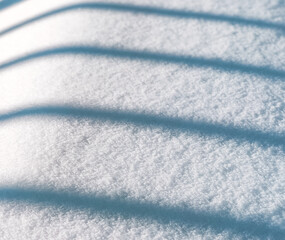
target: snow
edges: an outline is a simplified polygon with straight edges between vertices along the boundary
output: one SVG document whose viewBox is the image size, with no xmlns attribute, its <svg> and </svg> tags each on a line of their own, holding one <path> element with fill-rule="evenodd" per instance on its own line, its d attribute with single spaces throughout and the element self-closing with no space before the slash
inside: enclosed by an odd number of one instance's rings
<svg viewBox="0 0 285 240">
<path fill-rule="evenodd" d="M 285 4 L 282 0 L 235 1 L 225 0 L 174 1 L 152 0 L 81 1 L 75 0 L 47 1 L 25 0 L 1 0 L 0 5 L 0 224 L 0 239 L 284 239 L 285 233 Z"/>
</svg>

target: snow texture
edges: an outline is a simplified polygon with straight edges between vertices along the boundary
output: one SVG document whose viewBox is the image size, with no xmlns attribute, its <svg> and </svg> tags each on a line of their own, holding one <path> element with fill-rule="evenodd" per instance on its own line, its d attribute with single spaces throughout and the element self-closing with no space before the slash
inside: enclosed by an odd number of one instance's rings
<svg viewBox="0 0 285 240">
<path fill-rule="evenodd" d="M 190 0 L 143 0 L 90 1 L 66 0 L 1 0 L 0 5 L 0 239 L 170 239 L 285 239 L 285 0 Z"/>
</svg>

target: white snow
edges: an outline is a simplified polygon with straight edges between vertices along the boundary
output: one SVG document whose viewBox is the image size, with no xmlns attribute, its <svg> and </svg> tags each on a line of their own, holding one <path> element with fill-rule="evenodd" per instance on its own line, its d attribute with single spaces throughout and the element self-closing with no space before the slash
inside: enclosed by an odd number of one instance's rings
<svg viewBox="0 0 285 240">
<path fill-rule="evenodd" d="M 0 239 L 222 239 L 284 239 L 285 231 L 285 2 L 281 0 L 201 0 L 197 1 L 129 0 L 104 1 L 54 0 L 43 1 L 29 0 L 1 0 L 0 8 Z"/>
</svg>

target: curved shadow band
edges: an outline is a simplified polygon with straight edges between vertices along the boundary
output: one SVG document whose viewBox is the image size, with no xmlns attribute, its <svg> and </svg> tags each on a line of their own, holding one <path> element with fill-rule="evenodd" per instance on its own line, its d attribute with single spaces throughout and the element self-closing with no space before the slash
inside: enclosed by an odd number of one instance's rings
<svg viewBox="0 0 285 240">
<path fill-rule="evenodd" d="M 83 3 L 71 5 L 56 9 L 37 16 L 10 27 L 0 32 L 0 36 L 6 34 L 19 28 L 32 23 L 48 17 L 62 13 L 79 9 L 93 9 L 113 11 L 122 12 L 128 12 L 136 14 L 154 15 L 156 16 L 176 18 L 189 19 L 197 19 L 207 21 L 224 22 L 232 24 L 236 24 L 244 26 L 259 27 L 257 28 L 280 30 L 283 32 L 285 31 L 285 25 L 276 23 L 268 22 L 262 20 L 250 19 L 246 19 L 234 16 L 221 15 L 209 13 L 205 13 L 179 10 L 158 8 L 154 7 L 142 6 L 114 3 Z"/>
<path fill-rule="evenodd" d="M 269 145 L 285 147 L 285 134 L 282 135 L 266 133 L 257 130 L 236 128 L 232 126 L 226 126 L 219 124 L 213 124 L 205 122 L 200 122 L 178 118 L 173 118 L 156 115 L 110 110 L 86 108 L 79 108 L 71 106 L 39 106 L 37 107 L 32 107 L 18 110 L 1 115 L 0 116 L 0 122 L 3 122 L 14 119 L 27 116 L 51 116 L 72 118 L 87 119 L 103 121 L 109 121 L 114 123 L 129 124 L 145 127 L 150 127 L 163 128 L 169 130 L 187 131 L 198 134 L 208 136 L 220 136 L 226 139 L 232 139 L 258 143 L 264 146 L 271 146 Z"/>
<path fill-rule="evenodd" d="M 0 10 L 3 9 L 4 9 L 20 2 L 25 1 L 23 0 L 2 0 L 0 3 Z"/>
<path fill-rule="evenodd" d="M 174 222 L 187 227 L 210 228 L 216 231 L 220 232 L 228 230 L 234 233 L 253 236 L 275 239 L 282 239 L 285 233 L 285 231 L 275 227 L 270 226 L 263 222 L 255 222 L 248 220 L 238 220 L 232 217 L 216 213 L 198 211 L 191 209 L 166 206 L 161 206 L 157 204 L 149 203 L 144 203 L 137 201 L 133 201 L 116 198 L 105 197 L 93 195 L 86 195 L 64 191 L 59 192 L 55 191 L 38 189 L 0 188 L 0 201 L 5 202 L 17 201 L 44 206 L 60 207 L 60 209 L 66 211 L 74 209 L 78 209 L 89 212 L 89 214 L 102 214 L 106 217 L 117 216 L 128 218 L 147 219 L 156 221 L 161 224 L 165 224 Z"/>
<path fill-rule="evenodd" d="M 236 71 L 241 73 L 254 74 L 268 77 L 273 78 L 285 79 L 285 71 L 259 66 L 249 65 L 229 61 L 225 61 L 218 59 L 209 59 L 205 58 L 188 56 L 167 54 L 162 53 L 158 53 L 147 51 L 139 51 L 119 49 L 113 48 L 109 48 L 94 46 L 63 46 L 50 49 L 46 49 L 23 56 L 0 65 L 0 70 L 2 70 L 24 62 L 53 55 L 68 55 L 73 54 L 86 55 L 99 56 L 119 58 L 127 59 L 148 61 L 152 61 L 160 63 L 165 63 L 180 64 L 190 66 L 205 68 L 212 68 L 224 71 L 230 71 L 228 72 Z"/>
</svg>

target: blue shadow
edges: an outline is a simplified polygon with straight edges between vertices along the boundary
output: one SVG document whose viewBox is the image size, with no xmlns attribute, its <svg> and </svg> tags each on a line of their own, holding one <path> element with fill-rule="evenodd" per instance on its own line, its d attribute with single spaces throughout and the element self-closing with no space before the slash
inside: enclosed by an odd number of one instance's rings
<svg viewBox="0 0 285 240">
<path fill-rule="evenodd" d="M 226 22 L 226 23 L 235 24 L 243 26 L 258 27 L 257 28 L 278 30 L 284 33 L 285 31 L 285 25 L 277 23 L 269 22 L 261 20 L 253 19 L 247 19 L 235 16 L 220 15 L 216 14 L 209 13 L 205 13 L 190 11 L 179 10 L 158 8 L 156 7 L 140 6 L 124 4 L 116 3 L 102 3 L 83 3 L 71 5 L 56 9 L 37 16 L 10 27 L 0 32 L 0 36 L 24 26 L 48 17 L 69 11 L 84 9 L 104 10 L 122 12 L 127 12 L 137 14 L 153 15 L 157 16 L 166 17 L 186 19 L 197 19 L 205 21 Z"/>
<path fill-rule="evenodd" d="M 53 55 L 67 55 L 76 54 L 83 55 L 100 56 L 127 59 L 150 61 L 161 63 L 165 63 L 180 64 L 190 66 L 205 68 L 213 68 L 219 70 L 231 72 L 236 72 L 259 75 L 271 78 L 272 81 L 276 78 L 284 80 L 285 76 L 285 71 L 259 66 L 249 65 L 228 61 L 224 61 L 219 59 L 209 58 L 196 57 L 180 55 L 159 53 L 147 51 L 142 51 L 128 50 L 113 48 L 109 48 L 94 46 L 82 46 L 68 46 L 56 47 L 51 49 L 47 49 L 32 53 L 18 58 L 0 65 L 0 70 L 8 68 L 20 63 L 28 61 Z"/>
<path fill-rule="evenodd" d="M 245 237 L 255 236 L 264 239 L 281 239 L 285 236 L 285 231 L 276 227 L 270 226 L 261 220 L 255 221 L 244 219 L 239 220 L 225 214 L 198 211 L 193 209 L 158 205 L 153 203 L 145 203 L 137 201 L 127 200 L 120 198 L 112 198 L 105 196 L 89 195 L 85 195 L 68 191 L 61 191 L 59 192 L 51 190 L 39 189 L 0 188 L 0 201 L 5 202 L 17 201 L 32 204 L 39 204 L 45 207 L 58 207 L 63 211 L 68 211 L 73 209 L 77 209 L 85 211 L 89 214 L 93 215 L 98 214 L 102 214 L 106 217 L 121 217 L 126 219 L 131 218 L 144 219 L 153 220 L 161 224 L 176 223 L 188 227 L 209 228 L 218 232 L 229 231 L 237 234 L 241 234 Z"/>
<path fill-rule="evenodd" d="M 36 107 L 33 107 L 22 109 L 2 115 L 0 115 L 0 122 L 4 122 L 10 120 L 27 116 L 50 116 L 83 119 L 89 119 L 97 121 L 108 121 L 113 123 L 130 124 L 142 127 L 155 128 L 160 128 L 168 130 L 189 131 L 189 132 L 206 136 L 220 136 L 227 140 L 232 139 L 239 141 L 246 141 L 252 143 L 257 143 L 263 146 L 273 146 L 282 147 L 285 151 L 285 135 L 284 133 L 280 135 L 271 133 L 264 133 L 264 132 L 252 129 L 243 129 L 232 126 L 225 126 L 217 123 L 213 124 L 205 122 L 200 122 L 178 118 L 164 117 L 164 116 L 121 111 L 100 109 L 84 108 L 79 108 L 71 106 L 40 106 Z"/>
<path fill-rule="evenodd" d="M 22 0 L 4 0 L 0 2 L 0 10 L 4 9 L 18 3 L 24 1 Z"/>
</svg>

